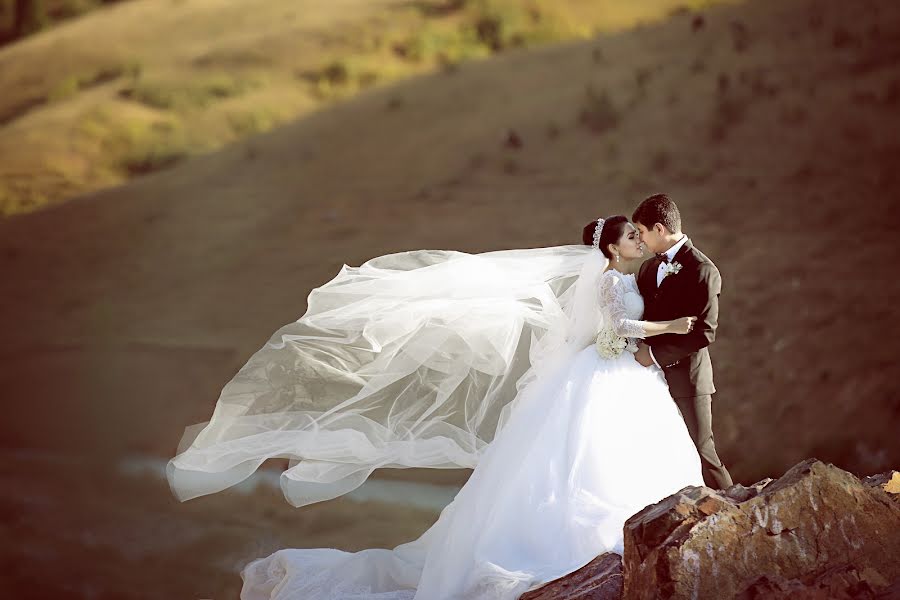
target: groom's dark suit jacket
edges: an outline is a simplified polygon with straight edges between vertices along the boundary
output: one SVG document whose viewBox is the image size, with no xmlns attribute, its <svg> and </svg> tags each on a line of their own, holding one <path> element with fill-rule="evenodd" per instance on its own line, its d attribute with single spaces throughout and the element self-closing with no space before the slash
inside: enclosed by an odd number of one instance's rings
<svg viewBox="0 0 900 600">
<path fill-rule="evenodd" d="M 712 367 L 707 347 L 715 339 L 719 313 L 718 301 L 721 290 L 721 276 L 715 264 L 701 252 L 694 248 L 689 238 L 675 255 L 673 261 L 682 264 L 680 272 L 666 276 L 658 288 L 656 281 L 660 260 L 657 256 L 644 262 L 638 273 L 638 286 L 645 302 L 644 321 L 664 321 L 691 316 L 699 317 L 693 329 L 689 334 L 666 334 L 649 337 L 645 341 L 651 348 L 654 356 L 664 371 L 672 396 L 676 398 L 710 395 L 715 392 Z"/>
</svg>

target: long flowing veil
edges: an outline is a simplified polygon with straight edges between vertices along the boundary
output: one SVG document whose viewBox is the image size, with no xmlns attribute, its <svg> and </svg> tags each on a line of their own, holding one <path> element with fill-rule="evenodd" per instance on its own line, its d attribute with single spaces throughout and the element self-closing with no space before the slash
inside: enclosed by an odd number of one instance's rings
<svg viewBox="0 0 900 600">
<path fill-rule="evenodd" d="M 295 507 L 333 498 L 357 488 L 377 468 L 474 468 L 481 452 L 503 426 L 515 406 L 543 373 L 563 365 L 590 342 L 598 328 L 597 279 L 608 263 L 598 249 L 580 244 L 541 248 L 504 250 L 474 254 L 441 250 L 418 250 L 380 256 L 354 268 L 344 265 L 335 278 L 310 292 L 306 314 L 276 331 L 222 389 L 210 421 L 186 428 L 176 456 L 168 462 L 167 475 L 172 492 L 181 501 L 222 490 L 247 478 L 268 458 L 290 458 L 289 468 L 280 476 L 283 494 Z"/>
</svg>

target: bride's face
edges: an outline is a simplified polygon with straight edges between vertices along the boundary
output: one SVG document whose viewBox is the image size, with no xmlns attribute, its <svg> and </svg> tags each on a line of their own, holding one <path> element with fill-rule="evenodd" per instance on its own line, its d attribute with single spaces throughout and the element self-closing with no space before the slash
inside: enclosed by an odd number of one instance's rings
<svg viewBox="0 0 900 600">
<path fill-rule="evenodd" d="M 641 241 L 639 232 L 631 223 L 627 223 L 624 228 L 623 234 L 614 246 L 616 250 L 623 260 L 632 260 L 644 258 L 644 246 Z"/>
</svg>

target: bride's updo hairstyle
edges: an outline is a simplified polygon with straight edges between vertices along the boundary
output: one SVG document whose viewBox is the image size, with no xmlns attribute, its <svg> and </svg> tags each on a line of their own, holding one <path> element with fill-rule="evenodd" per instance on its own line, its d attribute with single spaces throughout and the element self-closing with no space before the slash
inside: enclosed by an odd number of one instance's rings
<svg viewBox="0 0 900 600">
<path fill-rule="evenodd" d="M 629 222 L 626 216 L 616 215 L 606 219 L 604 223 L 599 242 L 599 247 L 604 256 L 611 260 L 613 258 L 608 248 L 608 245 L 617 243 L 623 234 L 625 229 L 625 225 Z M 589 223 L 584 227 L 583 234 L 583 243 L 589 246 L 593 245 L 593 238 L 597 225 L 596 220 Z"/>
</svg>

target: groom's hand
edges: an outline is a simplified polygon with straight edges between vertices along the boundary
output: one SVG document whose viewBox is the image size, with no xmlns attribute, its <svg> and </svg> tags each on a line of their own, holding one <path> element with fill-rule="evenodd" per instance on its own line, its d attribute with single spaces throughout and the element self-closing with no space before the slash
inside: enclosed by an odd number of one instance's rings
<svg viewBox="0 0 900 600">
<path fill-rule="evenodd" d="M 634 356 L 638 363 L 645 367 L 651 367 L 654 363 L 653 359 L 650 353 L 649 347 L 643 343 L 638 343 L 638 349 Z"/>
</svg>

